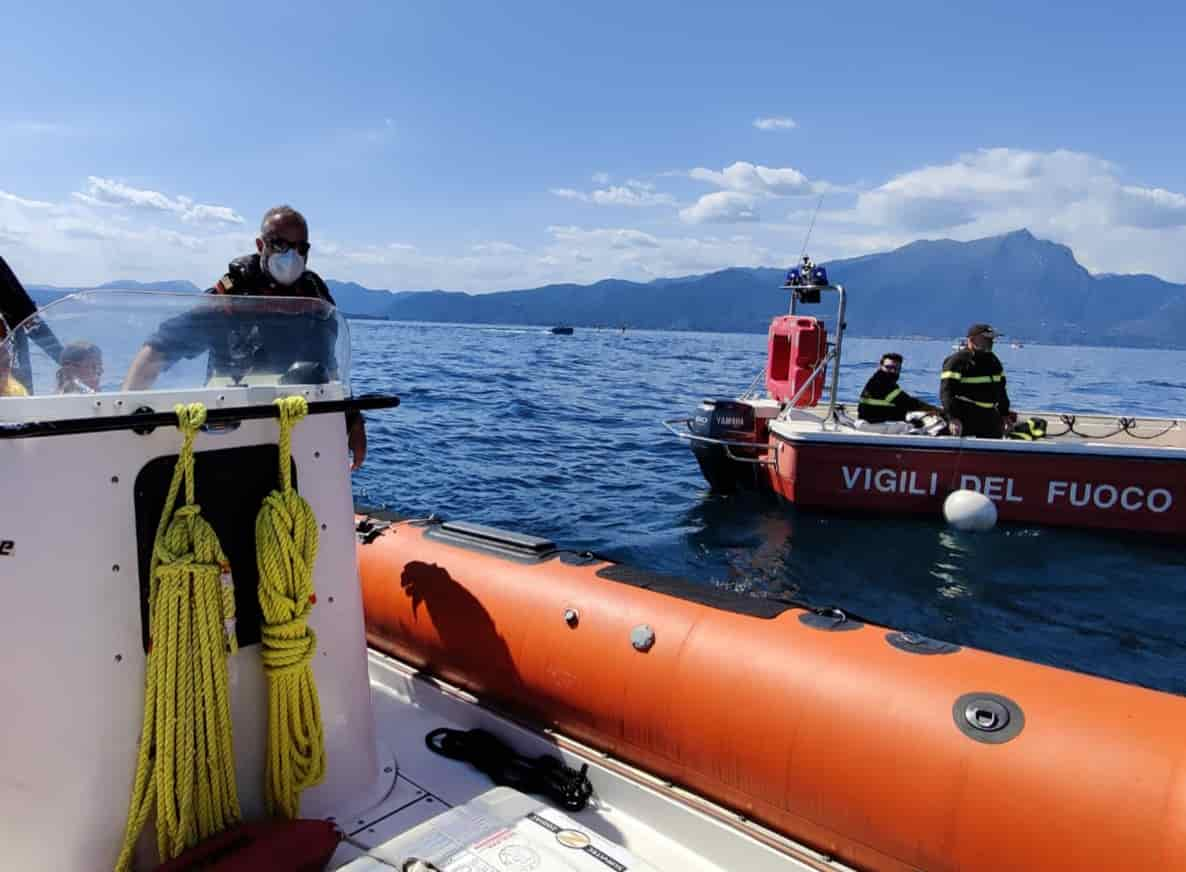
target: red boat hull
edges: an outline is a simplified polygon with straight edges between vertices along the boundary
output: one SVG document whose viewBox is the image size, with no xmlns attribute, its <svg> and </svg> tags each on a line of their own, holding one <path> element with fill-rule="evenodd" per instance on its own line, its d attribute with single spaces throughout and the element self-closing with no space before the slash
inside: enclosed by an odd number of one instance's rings
<svg viewBox="0 0 1186 872">
<path fill-rule="evenodd" d="M 1006 450 L 975 447 L 976 440 L 961 440 L 939 448 L 905 447 L 900 439 L 883 446 L 864 441 L 800 439 L 770 433 L 772 463 L 764 482 L 770 489 L 795 505 L 832 510 L 940 516 L 945 498 L 958 488 L 983 492 L 994 501 L 1001 521 L 1177 534 L 1186 533 L 1186 463 L 1179 459 L 1109 453 L 1043 451 L 1029 446 Z"/>
</svg>

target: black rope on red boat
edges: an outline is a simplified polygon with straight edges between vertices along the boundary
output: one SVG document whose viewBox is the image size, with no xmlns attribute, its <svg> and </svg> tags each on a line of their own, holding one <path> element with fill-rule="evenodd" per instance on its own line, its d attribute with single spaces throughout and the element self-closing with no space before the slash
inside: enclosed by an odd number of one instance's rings
<svg viewBox="0 0 1186 872">
<path fill-rule="evenodd" d="M 1149 435 L 1142 435 L 1136 432 L 1139 422 L 1136 418 L 1121 417 L 1117 419 L 1118 426 L 1114 430 L 1100 434 L 1092 434 L 1076 429 L 1076 416 L 1065 414 L 1059 416 L 1059 420 L 1068 428 L 1060 433 L 1047 433 L 1047 437 L 1058 437 L 1071 433 L 1082 438 L 1096 441 L 1111 438 L 1122 433 L 1126 434 L 1132 438 L 1149 441 L 1157 439 L 1164 435 L 1177 426 L 1177 421 L 1173 421 L 1157 433 Z"/>
<path fill-rule="evenodd" d="M 1135 439 L 1148 440 L 1154 440 L 1159 438 L 1164 435 L 1177 426 L 1177 421 L 1172 422 L 1157 433 L 1149 435 L 1140 435 L 1134 431 L 1139 422 L 1134 418 L 1121 418 L 1120 421 L 1123 428 L 1127 435 Z"/>
<path fill-rule="evenodd" d="M 1100 440 L 1107 439 L 1126 431 L 1125 421 L 1129 419 L 1118 419 L 1120 426 L 1109 432 L 1102 434 L 1092 434 L 1076 429 L 1076 423 L 1077 419 L 1075 415 L 1061 414 L 1059 418 L 1068 428 L 1061 433 L 1048 433 L 1047 437 L 1056 437 L 1065 435 L 1069 433 L 1079 436 L 1080 438 L 1092 440 Z"/>
<path fill-rule="evenodd" d="M 1057 438 L 1074 432 L 1075 416 L 1071 415 L 1061 414 L 1058 419 L 1067 427 L 1063 431 L 1055 433 L 1048 430 L 1046 434 L 1046 438 Z"/>
<path fill-rule="evenodd" d="M 433 752 L 449 758 L 468 762 L 489 776 L 496 784 L 513 788 L 522 792 L 539 794 L 549 797 L 570 812 L 584 809 L 594 790 L 587 776 L 588 764 L 583 764 L 579 771 L 567 766 L 558 758 L 547 754 L 532 758 L 521 755 L 486 730 L 474 729 L 468 731 L 439 728 L 427 733 L 425 740 L 427 747 Z"/>
</svg>

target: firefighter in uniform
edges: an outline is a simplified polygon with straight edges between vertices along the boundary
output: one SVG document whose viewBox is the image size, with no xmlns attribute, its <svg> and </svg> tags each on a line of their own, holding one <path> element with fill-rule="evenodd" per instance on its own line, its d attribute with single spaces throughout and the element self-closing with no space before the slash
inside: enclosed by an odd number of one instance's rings
<svg viewBox="0 0 1186 872">
<path fill-rule="evenodd" d="M 858 414 L 859 419 L 873 423 L 905 421 L 907 413 L 914 411 L 933 413 L 940 412 L 938 408 L 912 396 L 898 385 L 903 359 L 899 353 L 891 352 L 882 355 L 878 369 L 867 382 L 860 396 Z"/>
<path fill-rule="evenodd" d="M 301 214 L 289 206 L 277 206 L 265 213 L 256 243 L 257 253 L 238 258 L 231 262 L 227 272 L 207 293 L 228 295 L 301 297 L 320 298 L 333 305 L 334 301 L 324 281 L 305 266 L 310 249 L 307 222 Z M 124 383 L 124 390 L 143 390 L 149 388 L 161 372 L 181 357 L 190 357 L 209 349 L 212 359 L 225 357 L 226 332 L 204 312 L 181 314 L 163 323 L 134 359 Z M 347 415 L 347 443 L 352 456 L 352 468 L 356 469 L 364 462 L 367 446 L 365 423 L 360 413 L 353 412 Z M 336 322 L 327 322 L 326 329 L 306 337 L 308 358 L 330 364 L 336 335 Z"/>
<path fill-rule="evenodd" d="M 1015 423 L 1016 416 L 1011 412 L 1003 366 L 992 350 L 994 338 L 999 335 L 989 324 L 973 324 L 967 331 L 966 346 L 948 357 L 943 364 L 941 376 L 940 398 L 953 435 L 978 437 L 999 438 Z"/>
</svg>

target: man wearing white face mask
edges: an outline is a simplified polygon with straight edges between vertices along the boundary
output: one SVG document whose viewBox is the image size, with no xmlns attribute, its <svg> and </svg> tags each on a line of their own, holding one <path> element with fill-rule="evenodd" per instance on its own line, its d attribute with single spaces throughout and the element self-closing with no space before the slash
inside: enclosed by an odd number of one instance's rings
<svg viewBox="0 0 1186 872">
<path fill-rule="evenodd" d="M 229 264 L 228 271 L 211 289 L 211 293 L 243 295 L 273 295 L 318 297 L 334 303 L 326 284 L 316 273 L 305 268 L 310 249 L 307 222 L 301 214 L 291 207 L 284 205 L 271 208 L 265 213 L 256 243 L 257 253 L 237 258 Z"/>
<path fill-rule="evenodd" d="M 264 215 L 256 243 L 257 253 L 237 258 L 230 263 L 227 272 L 207 293 L 218 295 L 303 297 L 320 298 L 334 305 L 334 301 L 323 279 L 305 266 L 309 252 L 308 226 L 304 217 L 289 205 L 270 208 Z M 178 360 L 209 351 L 213 369 L 223 368 L 228 357 L 252 359 L 268 353 L 268 343 L 255 332 L 246 336 L 224 330 L 206 313 L 184 315 L 165 321 L 134 359 L 124 383 L 124 390 L 142 390 L 151 387 L 160 373 Z M 366 455 L 367 443 L 364 420 L 359 412 L 347 416 L 348 447 L 352 455 L 352 469 L 359 469 Z M 332 359 L 337 326 L 332 332 L 307 337 L 310 345 L 308 360 Z"/>
</svg>

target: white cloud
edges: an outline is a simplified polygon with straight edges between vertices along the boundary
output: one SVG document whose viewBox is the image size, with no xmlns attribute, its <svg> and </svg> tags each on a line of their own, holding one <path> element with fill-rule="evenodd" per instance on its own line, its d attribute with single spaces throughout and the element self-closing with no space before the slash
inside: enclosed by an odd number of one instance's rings
<svg viewBox="0 0 1186 872">
<path fill-rule="evenodd" d="M 334 228 L 317 224 L 311 264 L 322 276 L 393 289 L 443 288 L 478 292 L 559 282 L 590 282 L 610 276 L 641 280 L 702 272 L 735 265 L 783 265 L 797 255 L 815 210 L 815 192 L 831 191 L 813 232 L 810 252 L 818 261 L 885 250 L 923 236 L 971 239 L 1028 226 L 1036 235 L 1070 245 L 1083 264 L 1094 271 L 1155 273 L 1177 281 L 1186 280 L 1186 192 L 1129 177 L 1106 160 L 1076 152 L 989 149 L 905 172 L 860 191 L 846 191 L 788 167 L 772 168 L 739 161 L 719 170 L 702 169 L 654 179 L 676 193 L 696 183 L 712 186 L 703 196 L 645 214 L 647 223 L 636 226 L 580 226 L 564 218 L 547 228 L 492 224 L 486 239 L 457 241 L 333 241 Z M 207 286 L 231 258 L 253 250 L 253 228 L 219 219 L 239 216 L 233 205 L 216 206 L 95 176 L 74 196 L 59 200 L 29 191 L 0 192 L 0 234 L 5 256 L 28 283 L 93 284 L 117 278 L 141 279 L 186 278 Z M 556 189 L 557 197 L 593 204 L 625 205 L 622 201 L 662 196 L 651 183 L 622 175 L 620 183 L 599 182 L 595 190 Z M 713 236 L 710 227 L 731 224 L 734 228 Z M 559 216 L 569 209 L 558 201 L 553 204 Z M 499 239 L 514 232 L 515 244 Z"/>
<path fill-rule="evenodd" d="M 642 186 L 614 186 L 607 189 L 592 191 L 592 201 L 600 205 L 619 205 L 636 207 L 649 206 L 674 205 L 676 200 L 669 195 L 655 192 Z"/>
<path fill-rule="evenodd" d="M 830 214 L 829 219 L 867 229 L 873 236 L 907 239 L 923 234 L 970 239 L 1028 226 L 1037 236 L 1068 244 L 1087 268 L 1102 271 L 1153 271 L 1179 281 L 1186 277 L 1186 195 L 1161 188 L 1131 184 L 1121 178 L 1121 170 L 1111 162 L 1088 154 L 1066 150 L 1043 152 L 993 147 L 965 154 L 946 164 L 927 166 L 898 175 L 874 189 L 859 194 L 851 212 Z"/>
<path fill-rule="evenodd" d="M 647 207 L 676 205 L 676 201 L 671 195 L 655 192 L 653 184 L 631 179 L 622 184 L 595 190 L 588 193 L 570 188 L 553 188 L 549 191 L 558 197 L 604 206 Z"/>
<path fill-rule="evenodd" d="M 584 201 L 588 199 L 588 195 L 580 191 L 569 188 L 553 188 L 549 191 L 555 195 L 564 198 Z"/>
<path fill-rule="evenodd" d="M 756 205 L 756 199 L 753 195 L 731 191 L 721 191 L 702 196 L 693 206 L 680 210 L 680 218 L 686 223 L 694 224 L 709 223 L 730 223 L 758 221 L 760 217 Z"/>
<path fill-rule="evenodd" d="M 510 243 L 498 241 L 490 241 L 472 245 L 472 251 L 478 254 L 489 255 L 520 254 L 524 254 L 524 249 Z"/>
<path fill-rule="evenodd" d="M 617 250 L 643 248 L 660 248 L 659 240 L 655 236 L 633 229 L 602 229 L 586 230 L 573 226 L 552 226 L 547 229 L 556 239 L 567 242 L 584 242 L 595 241 L 599 244 Z"/>
<path fill-rule="evenodd" d="M 80 202 L 93 206 L 142 208 L 175 214 L 182 220 L 188 222 L 206 222 L 232 224 L 245 224 L 244 219 L 228 207 L 194 203 L 192 199 L 184 196 L 172 197 L 156 191 L 135 188 L 118 181 L 89 175 L 85 192 L 75 192 L 73 196 Z"/>
<path fill-rule="evenodd" d="M 1061 150 L 1043 153 L 995 147 L 963 155 L 950 164 L 925 167 L 900 175 L 858 197 L 857 212 L 861 219 L 874 224 L 896 224 L 908 230 L 928 230 L 969 224 L 984 215 L 1015 209 L 1048 212 L 1104 202 L 1115 198 L 1119 188 L 1114 167 L 1106 161 L 1084 154 Z"/>
<path fill-rule="evenodd" d="M 26 209 L 54 209 L 53 204 L 46 202 L 33 200 L 22 198 L 10 193 L 0 190 L 0 203 L 5 203 L 15 207 Z"/>
<path fill-rule="evenodd" d="M 709 183 L 726 190 L 754 195 L 773 196 L 805 195 L 820 192 L 827 186 L 812 182 L 801 172 L 793 168 L 771 168 L 739 160 L 719 172 L 701 167 L 691 170 L 688 175 L 693 179 Z"/>
<path fill-rule="evenodd" d="M 436 287 L 472 291 L 532 287 L 555 282 L 590 283 L 610 276 L 645 281 L 659 277 L 705 272 L 729 266 L 770 264 L 776 260 L 769 250 L 748 237 L 722 239 L 710 236 L 666 236 L 629 227 L 583 227 L 575 225 L 557 225 L 546 228 L 546 238 L 540 245 L 514 246 L 507 243 L 478 243 L 459 255 L 390 251 L 373 245 L 362 258 L 359 250 L 337 246 L 332 256 L 324 243 L 318 246 L 317 268 L 323 275 L 357 281 L 369 286 L 400 289 Z"/>
<path fill-rule="evenodd" d="M 1117 193 L 1114 205 L 1115 216 L 1119 223 L 1126 226 L 1153 229 L 1186 226 L 1186 195 L 1157 188 L 1144 188 L 1126 185 L 1121 187 Z"/>
<path fill-rule="evenodd" d="M 234 212 L 228 208 L 196 204 L 186 198 L 173 198 L 115 183 L 95 177 L 84 193 L 53 204 L 0 190 L 0 228 L 7 246 L 5 256 L 25 282 L 87 286 L 119 278 L 143 280 L 185 278 L 208 285 L 231 258 L 251 249 L 252 237 L 227 220 Z"/>
<path fill-rule="evenodd" d="M 190 222 L 201 222 L 206 221 L 231 224 L 244 224 L 244 219 L 228 207 L 199 204 L 195 204 L 181 215 L 183 221 Z"/>
<path fill-rule="evenodd" d="M 642 280 L 710 271 L 730 266 L 754 266 L 772 263 L 776 259 L 768 249 L 746 237 L 723 239 L 714 237 L 664 236 L 642 232 L 631 228 L 584 228 L 572 226 L 549 227 L 554 240 L 544 256 L 547 260 L 544 265 L 568 281 L 592 281 L 609 276 Z"/>
<path fill-rule="evenodd" d="M 754 120 L 752 125 L 757 129 L 765 131 L 794 129 L 798 127 L 797 121 L 789 117 L 762 117 Z"/>
</svg>

